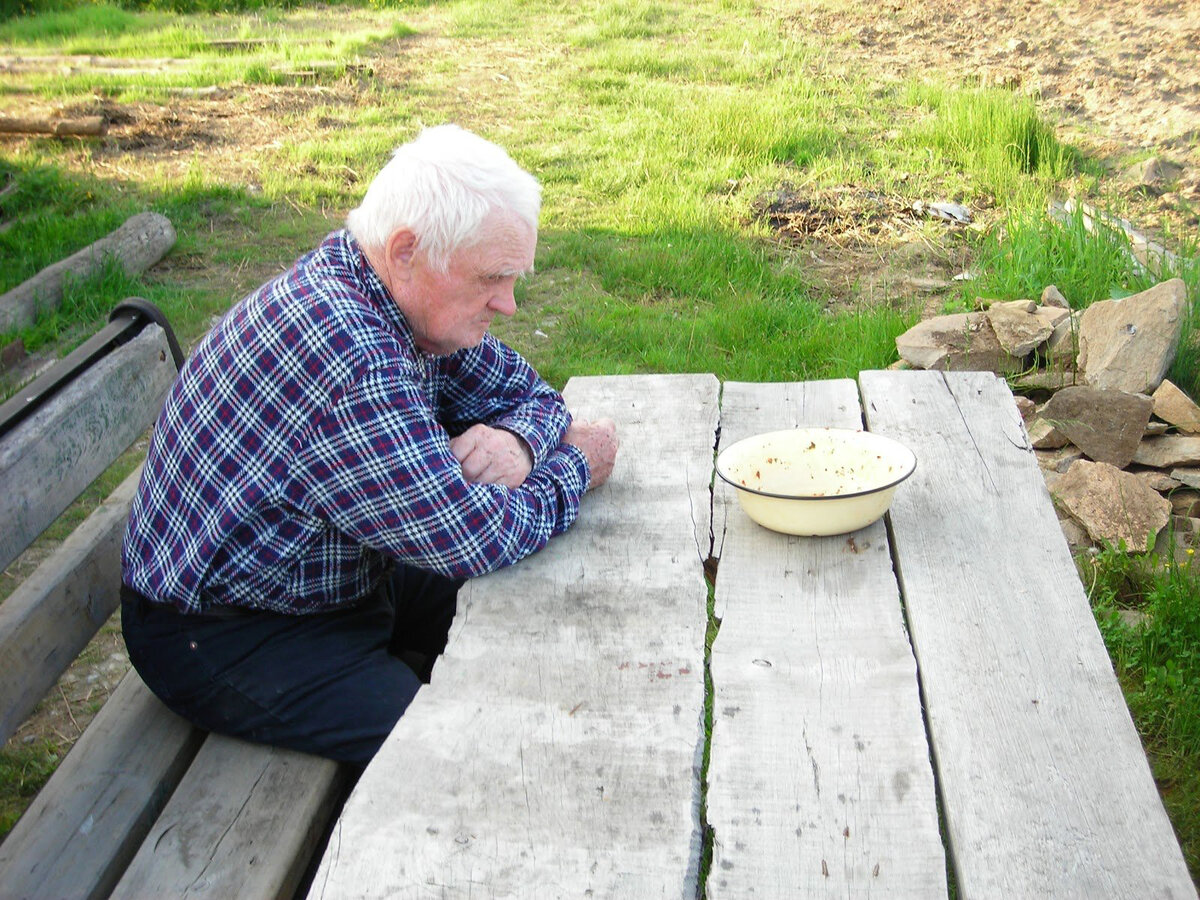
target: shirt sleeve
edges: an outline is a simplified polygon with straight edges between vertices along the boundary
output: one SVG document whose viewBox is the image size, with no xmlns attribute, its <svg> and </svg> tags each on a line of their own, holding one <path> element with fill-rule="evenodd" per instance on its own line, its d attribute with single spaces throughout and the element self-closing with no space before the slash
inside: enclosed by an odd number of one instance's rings
<svg viewBox="0 0 1200 900">
<path fill-rule="evenodd" d="M 316 424 L 306 447 L 293 459 L 288 499 L 302 509 L 328 521 L 355 540 L 401 561 L 451 577 L 471 578 L 513 563 L 538 549 L 573 523 L 589 479 L 586 459 L 578 448 L 560 445 L 549 452 L 520 488 L 468 483 L 449 448 L 449 434 L 436 420 L 417 386 L 396 369 L 371 370 L 351 387 Z"/>
<path fill-rule="evenodd" d="M 571 419 L 562 396 L 543 380 L 521 356 L 488 333 L 480 345 L 439 360 L 438 397 L 441 418 L 451 433 L 461 433 L 473 424 L 482 423 L 512 432 L 525 441 L 533 453 L 535 469 L 548 460 L 559 447 Z"/>
</svg>

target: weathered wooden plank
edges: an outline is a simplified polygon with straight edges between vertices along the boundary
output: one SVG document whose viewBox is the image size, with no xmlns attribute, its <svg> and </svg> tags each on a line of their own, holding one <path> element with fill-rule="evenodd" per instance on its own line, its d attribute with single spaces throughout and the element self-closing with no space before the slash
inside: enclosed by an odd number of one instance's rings
<svg viewBox="0 0 1200 900">
<path fill-rule="evenodd" d="M 163 258 L 176 242 L 176 233 L 169 220 L 159 213 L 145 212 L 131 217 L 113 232 L 66 258 L 45 268 L 21 284 L 0 295 L 0 331 L 10 331 L 31 326 L 40 313 L 57 308 L 61 303 L 63 292 L 69 281 L 85 279 L 98 272 L 107 261 L 114 260 L 130 276 L 138 275 Z"/>
<path fill-rule="evenodd" d="M 0 683 L 0 743 L 6 741 L 119 605 L 121 541 L 141 472 L 140 465 L 0 606 L 0 669 L 6 676 Z"/>
<path fill-rule="evenodd" d="M 987 373 L 863 372 L 861 384 L 869 426 L 910 444 L 920 460 L 916 473 L 898 494 L 891 510 L 897 565 L 919 667 L 959 895 L 964 898 L 1023 897 L 1090 898 L 1193 897 L 1197 896 L 1159 795 L 1006 383 Z"/>
<path fill-rule="evenodd" d="M 128 446 L 154 421 L 176 373 L 166 335 L 157 325 L 147 325 L 134 339 L 112 351 L 60 391 L 0 442 L 0 512 L 0 569 L 8 565 L 48 525 Z"/>
<path fill-rule="evenodd" d="M 214 734 L 208 738 L 112 894 L 113 899 L 224 897 L 292 897 L 342 793 L 346 771 L 336 763 L 293 751 L 253 744 Z"/>
<path fill-rule="evenodd" d="M 580 519 L 570 531 L 519 565 L 468 584 L 461 593 L 447 654 L 354 790 L 331 839 L 309 896 L 318 897 L 691 897 L 696 892 L 701 834 L 698 812 L 703 703 L 703 649 L 706 595 L 701 563 L 709 547 L 697 547 L 697 527 L 707 536 L 710 473 L 717 412 L 717 383 L 710 375 L 574 379 L 565 392 L 573 410 L 586 419 L 608 414 L 616 420 L 623 447 L 609 483 L 585 497 Z"/>
<path fill-rule="evenodd" d="M 203 740 L 203 733 L 168 711 L 130 671 L 0 847 L 0 893 L 9 898 L 105 898 L 142 841 Z"/>
<path fill-rule="evenodd" d="M 916 666 L 907 637 L 884 523 L 878 522 L 849 536 L 806 538 L 776 534 L 753 523 L 739 508 L 734 490 L 720 481 L 713 505 L 725 522 L 715 593 L 720 629 L 712 645 L 713 720 L 707 801 L 715 848 L 706 890 L 709 899 L 748 897 L 945 897 L 947 892 L 944 853 L 938 827 L 934 781 L 919 700 Z M 722 398 L 721 447 L 756 433 L 794 426 L 862 427 L 857 390 L 852 380 L 798 384 L 725 384 Z"/>
</svg>

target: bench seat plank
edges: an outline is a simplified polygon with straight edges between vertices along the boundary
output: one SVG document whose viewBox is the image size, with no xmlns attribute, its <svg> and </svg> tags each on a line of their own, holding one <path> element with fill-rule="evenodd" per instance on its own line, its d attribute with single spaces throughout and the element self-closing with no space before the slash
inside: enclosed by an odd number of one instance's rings
<svg viewBox="0 0 1200 900">
<path fill-rule="evenodd" d="M 896 560 L 922 683 L 957 886 L 961 897 L 1194 898 L 1196 894 L 1024 430 L 1006 384 L 989 373 L 868 372 L 860 380 L 869 427 L 906 442 L 918 455 L 917 471 L 898 493 L 891 510 Z"/>
<path fill-rule="evenodd" d="M 218 735 L 209 736 L 113 893 L 113 900 L 158 897 L 290 897 L 294 893 L 341 796 L 345 770 L 334 762 L 294 751 L 257 745 Z"/>
<path fill-rule="evenodd" d="M 204 739 L 203 733 L 169 711 L 148 690 L 133 670 L 125 677 L 2 844 L 0 850 L 0 895 L 13 898 L 106 897 L 131 859 Z"/>
<path fill-rule="evenodd" d="M 6 742 L 119 606 L 121 547 L 125 526 L 141 474 L 141 466 L 125 479 L 0 606 L 0 669 L 6 676 L 0 683 L 0 743 Z"/>
<path fill-rule="evenodd" d="M 714 500 L 715 520 L 724 523 L 715 593 L 720 629 L 712 645 L 713 722 L 708 781 L 708 819 L 714 833 L 714 853 L 707 885 L 707 898 L 851 896 L 937 898 L 947 894 L 944 848 L 939 834 L 933 774 L 918 696 L 916 665 L 906 636 L 885 526 L 880 521 L 849 536 L 793 537 L 763 529 L 742 513 L 733 488 L 719 480 Z M 862 427 L 856 384 L 848 380 L 774 385 L 725 384 L 722 400 L 721 449 L 752 434 L 798 426 Z"/>
<path fill-rule="evenodd" d="M 129 342 L 114 349 L 51 398 L 0 443 L 0 513 L 0 570 L 17 557 L 76 497 L 152 424 L 177 373 L 166 335 L 158 325 L 148 325 Z"/>
<path fill-rule="evenodd" d="M 609 483 L 585 497 L 580 519 L 570 531 L 527 560 L 464 586 L 446 654 L 350 797 L 317 873 L 309 897 L 479 896 L 680 898 L 696 895 L 701 840 L 698 772 L 702 748 L 703 662 L 706 593 L 701 562 L 708 551 L 711 457 L 717 418 L 717 381 L 709 375 L 572 379 L 565 392 L 573 411 L 582 418 L 614 417 L 623 448 Z"/>
</svg>

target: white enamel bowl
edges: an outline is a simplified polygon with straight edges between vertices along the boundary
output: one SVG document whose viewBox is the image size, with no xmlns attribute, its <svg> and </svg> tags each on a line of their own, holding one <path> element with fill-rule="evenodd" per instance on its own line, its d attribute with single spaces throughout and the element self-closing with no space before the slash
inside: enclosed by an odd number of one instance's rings
<svg viewBox="0 0 1200 900">
<path fill-rule="evenodd" d="M 865 431 L 829 428 L 800 428 L 761 434 L 739 441 L 718 454 L 717 474 L 736 489 L 742 507 L 752 520 L 772 530 L 794 535 L 832 535 L 853 532 L 875 522 L 888 510 L 898 486 L 915 471 L 916 457 L 912 451 L 893 439 Z"/>
</svg>

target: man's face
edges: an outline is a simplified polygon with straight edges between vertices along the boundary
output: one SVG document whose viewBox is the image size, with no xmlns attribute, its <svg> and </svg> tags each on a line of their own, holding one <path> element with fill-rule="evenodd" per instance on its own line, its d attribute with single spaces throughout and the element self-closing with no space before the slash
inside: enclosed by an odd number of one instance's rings
<svg viewBox="0 0 1200 900">
<path fill-rule="evenodd" d="M 485 222 L 478 242 L 453 254 L 445 273 L 434 270 L 420 251 L 414 252 L 407 278 L 393 286 L 393 294 L 413 331 L 416 344 L 424 352 L 443 355 L 480 344 L 496 314 L 511 316 L 516 312 L 514 289 L 516 279 L 532 270 L 536 243 L 536 231 L 511 214 L 494 214 Z"/>
</svg>

